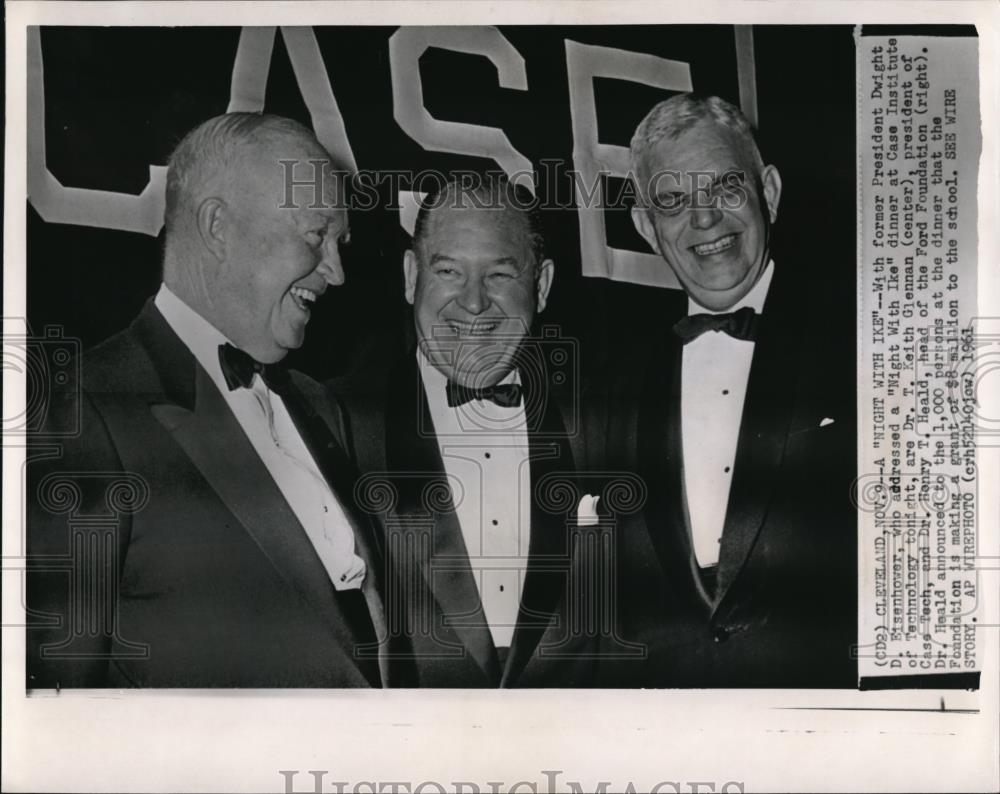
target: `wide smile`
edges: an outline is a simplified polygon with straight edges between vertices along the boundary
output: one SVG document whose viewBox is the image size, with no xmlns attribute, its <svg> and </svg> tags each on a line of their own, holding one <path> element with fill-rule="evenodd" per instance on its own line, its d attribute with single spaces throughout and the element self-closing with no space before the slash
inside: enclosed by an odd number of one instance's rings
<svg viewBox="0 0 1000 794">
<path fill-rule="evenodd" d="M 303 287 L 295 286 L 290 289 L 289 292 L 293 302 L 299 309 L 307 315 L 309 315 L 311 305 L 316 301 L 318 297 L 317 293 L 309 289 Z"/>
<path fill-rule="evenodd" d="M 449 331 L 459 337 L 488 337 L 494 333 L 501 325 L 501 320 L 497 318 L 479 318 L 471 322 L 452 319 L 445 319 L 445 324 Z"/>
<path fill-rule="evenodd" d="M 691 246 L 689 250 L 693 251 L 697 256 L 711 256 L 719 254 L 735 246 L 739 237 L 738 233 L 733 233 L 709 242 Z"/>
</svg>

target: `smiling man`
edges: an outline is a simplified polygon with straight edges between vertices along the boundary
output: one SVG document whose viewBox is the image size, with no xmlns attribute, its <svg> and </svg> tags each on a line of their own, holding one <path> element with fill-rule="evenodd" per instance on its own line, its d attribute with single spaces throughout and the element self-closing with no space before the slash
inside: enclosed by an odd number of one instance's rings
<svg viewBox="0 0 1000 794">
<path fill-rule="evenodd" d="M 644 643 L 650 651 L 645 669 L 624 673 L 657 686 L 854 686 L 856 519 L 849 496 L 854 474 L 853 338 L 830 333 L 835 324 L 818 312 L 816 288 L 826 265 L 823 251 L 811 250 L 807 259 L 773 257 L 773 232 L 783 188 L 777 169 L 762 160 L 751 127 L 738 108 L 719 98 L 680 94 L 656 105 L 637 127 L 630 149 L 638 203 L 631 213 L 636 229 L 672 272 L 685 295 L 677 302 L 669 290 L 640 289 L 628 306 L 627 340 L 620 340 L 608 434 L 609 466 L 640 473 L 650 494 L 644 509 L 628 520 L 620 533 L 619 617 L 626 639 Z"/>
<path fill-rule="evenodd" d="M 644 201 L 632 211 L 636 228 L 653 249 L 664 258 L 691 299 L 708 311 L 726 311 L 746 296 L 760 280 L 769 263 L 769 226 L 776 221 L 781 189 L 780 175 L 773 165 L 764 166 L 745 120 L 732 108 L 713 98 L 704 104 L 706 118 L 698 119 L 693 103 L 686 111 L 679 104 L 660 106 L 658 115 L 647 117 L 633 139 L 633 161 Z"/>
<path fill-rule="evenodd" d="M 412 640 L 415 685 L 435 687 L 570 686 L 590 683 L 589 658 L 574 654 L 568 629 L 566 593 L 571 556 L 565 509 L 538 496 L 545 483 L 573 488 L 578 436 L 569 433 L 566 396 L 557 386 L 565 373 L 550 365 L 566 352 L 553 349 L 560 341 L 534 333 L 536 315 L 545 309 L 555 268 L 546 255 L 538 214 L 528 209 L 532 196 L 501 177 L 488 176 L 478 183 L 449 182 L 441 191 L 426 197 L 417 217 L 412 245 L 403 258 L 405 300 L 412 305 L 416 339 L 382 380 L 353 379 L 332 386 L 347 407 L 354 449 L 371 490 L 393 496 L 369 509 L 383 514 L 388 554 L 402 591 L 388 599 L 390 623 Z"/>
<path fill-rule="evenodd" d="M 349 234 L 340 176 L 311 132 L 291 119 L 238 112 L 210 119 L 183 138 L 169 161 L 163 284 L 130 327 L 84 355 L 81 395 L 57 395 L 50 415 L 56 424 L 79 407 L 81 434 L 65 443 L 62 455 L 41 461 L 30 473 L 28 610 L 57 618 L 28 628 L 28 687 L 291 687 L 379 686 L 389 683 L 388 668 L 377 652 L 376 637 L 386 634 L 377 579 L 382 569 L 371 524 L 352 504 L 353 471 L 340 443 L 341 423 L 318 384 L 281 366 L 285 355 L 302 345 L 314 302 L 330 287 L 345 281 L 338 248 Z M 67 488 L 76 495 L 70 512 L 54 496 Z M 104 517 L 101 526 L 79 524 L 86 515 Z M 132 497 L 115 501 L 121 487 Z"/>
<path fill-rule="evenodd" d="M 530 214 L 499 202 L 513 200 L 513 187 L 509 196 L 499 192 L 483 194 L 498 205 L 477 210 L 473 205 L 473 193 L 440 193 L 433 201 L 444 205 L 434 210 L 427 208 L 417 219 L 413 247 L 404 255 L 405 294 L 407 302 L 413 305 L 421 356 L 455 387 L 491 387 L 504 378 L 515 378 L 515 356 L 537 313 L 544 310 L 553 275 L 553 261 L 544 257 L 541 233 Z"/>
</svg>

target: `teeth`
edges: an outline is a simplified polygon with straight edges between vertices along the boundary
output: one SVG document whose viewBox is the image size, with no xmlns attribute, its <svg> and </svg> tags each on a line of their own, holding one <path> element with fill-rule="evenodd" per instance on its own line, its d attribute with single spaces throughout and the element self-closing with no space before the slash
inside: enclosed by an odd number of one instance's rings
<svg viewBox="0 0 1000 794">
<path fill-rule="evenodd" d="M 300 304 L 304 306 L 309 303 L 315 302 L 317 298 L 317 294 L 308 289 L 299 287 L 293 287 L 290 291 L 292 295 L 299 299 Z"/>
<path fill-rule="evenodd" d="M 694 246 L 694 250 L 696 254 L 703 256 L 715 254 L 725 250 L 735 244 L 736 238 L 736 234 L 731 234 L 712 242 Z"/>
<path fill-rule="evenodd" d="M 448 325 L 451 330 L 459 335 L 477 336 L 480 335 L 489 335 L 499 327 L 499 322 L 483 322 L 467 323 L 449 322 Z"/>
</svg>

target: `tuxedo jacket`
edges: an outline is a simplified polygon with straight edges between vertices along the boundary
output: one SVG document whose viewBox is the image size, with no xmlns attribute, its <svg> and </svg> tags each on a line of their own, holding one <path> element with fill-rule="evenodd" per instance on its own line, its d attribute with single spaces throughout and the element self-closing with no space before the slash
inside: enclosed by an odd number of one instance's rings
<svg viewBox="0 0 1000 794">
<path fill-rule="evenodd" d="M 129 328 L 83 355 L 81 389 L 54 397 L 45 430 L 32 440 L 28 477 L 27 687 L 349 687 L 391 685 L 393 674 L 362 626 L 368 611 L 377 636 L 386 635 L 378 578 L 383 567 L 376 535 L 366 517 L 351 504 L 355 475 L 340 442 L 343 424 L 319 385 L 294 372 L 292 399 L 302 399 L 304 422 L 326 426 L 323 448 L 311 451 L 347 515 L 368 568 L 362 593 L 338 594 L 304 530 L 210 377 L 150 301 Z M 324 438 L 300 427 L 305 440 Z"/>
<path fill-rule="evenodd" d="M 714 589 L 701 573 L 694 556 L 685 498 L 681 429 L 681 372 L 683 344 L 672 331 L 673 322 L 686 314 L 687 299 L 684 293 L 632 288 L 625 301 L 636 320 L 610 348 L 618 350 L 620 367 L 608 367 L 606 458 L 610 469 L 635 472 L 646 486 L 645 507 L 617 520 L 618 628 L 624 638 L 646 647 L 645 661 L 622 663 L 604 683 L 621 686 L 734 687 L 855 687 L 857 666 L 853 654 L 857 633 L 856 513 L 851 494 L 856 472 L 856 429 L 853 296 L 842 307 L 803 284 L 778 265 L 761 315 L 744 405 Z"/>
<path fill-rule="evenodd" d="M 574 411 L 578 403 L 555 390 L 545 366 L 521 367 L 530 454 L 531 518 L 529 557 L 516 627 L 505 665 L 501 665 L 481 604 L 419 372 L 414 348 L 381 374 L 331 381 L 329 385 L 346 410 L 351 447 L 363 474 L 369 509 L 380 516 L 386 535 L 384 543 L 396 592 L 386 595 L 387 616 L 392 628 L 408 637 L 412 644 L 410 685 L 428 687 L 583 686 L 594 682 L 594 633 L 580 632 L 578 615 L 588 562 L 574 518 L 581 494 L 575 463 L 584 457 L 586 440 Z M 529 378 L 527 373 L 547 373 L 541 378 Z"/>
</svg>

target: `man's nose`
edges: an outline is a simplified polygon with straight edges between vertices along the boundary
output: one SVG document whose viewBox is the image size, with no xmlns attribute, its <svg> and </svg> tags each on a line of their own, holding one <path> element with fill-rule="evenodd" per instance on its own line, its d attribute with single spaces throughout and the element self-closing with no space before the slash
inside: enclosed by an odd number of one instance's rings
<svg viewBox="0 0 1000 794">
<path fill-rule="evenodd" d="M 471 314 L 476 315 L 480 314 L 490 306 L 491 302 L 483 279 L 476 277 L 466 278 L 458 298 L 459 305 Z"/>
<path fill-rule="evenodd" d="M 317 269 L 329 286 L 337 286 L 342 285 L 345 281 L 345 276 L 338 247 L 335 242 L 327 246 L 324 250 L 324 255 Z"/>
<path fill-rule="evenodd" d="M 693 228 L 698 229 L 709 229 L 721 220 L 722 216 L 721 210 L 714 206 L 709 206 L 705 207 L 694 207 L 689 210 L 690 216 L 690 222 Z"/>
</svg>

